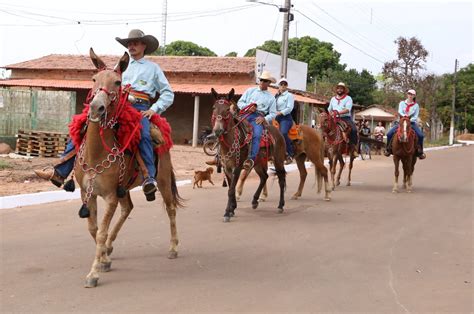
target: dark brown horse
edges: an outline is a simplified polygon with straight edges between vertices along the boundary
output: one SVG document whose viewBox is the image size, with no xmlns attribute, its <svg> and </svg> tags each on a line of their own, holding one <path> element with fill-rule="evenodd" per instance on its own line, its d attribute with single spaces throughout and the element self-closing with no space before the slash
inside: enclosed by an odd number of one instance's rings
<svg viewBox="0 0 474 314">
<path fill-rule="evenodd" d="M 336 186 L 340 185 L 340 178 L 345 165 L 344 156 L 345 154 L 349 155 L 349 169 L 347 186 L 351 186 L 351 173 L 353 166 L 353 162 L 355 158 L 356 145 L 350 144 L 344 138 L 349 136 L 350 126 L 346 127 L 344 131 L 340 128 L 338 121 L 337 116 L 323 112 L 319 114 L 319 121 L 325 140 L 325 148 L 329 161 L 331 175 L 332 189 L 334 190 Z M 338 174 L 335 181 L 335 176 L 337 163 L 338 161 L 340 165 Z"/>
<path fill-rule="evenodd" d="M 299 132 L 301 132 L 302 137 L 302 141 L 294 141 L 295 160 L 300 174 L 300 180 L 298 190 L 293 194 L 292 199 L 297 199 L 301 197 L 307 175 L 307 171 L 305 165 L 305 160 L 310 160 L 313 164 L 315 168 L 315 176 L 317 180 L 317 192 L 320 193 L 322 186 L 322 179 L 324 179 L 324 185 L 325 193 L 324 200 L 328 201 L 331 199 L 330 194 L 330 190 L 328 186 L 328 171 L 324 164 L 324 142 L 321 133 L 309 126 L 303 125 L 299 125 Z M 244 171 L 240 178 L 236 189 L 237 195 L 238 200 L 242 194 L 244 184 L 248 176 L 248 173 Z M 263 191 L 263 198 L 260 200 L 265 200 L 267 193 L 266 185 Z"/>
<path fill-rule="evenodd" d="M 397 131 L 392 140 L 392 147 L 393 159 L 395 167 L 394 179 L 394 183 L 392 191 L 394 193 L 398 192 L 399 163 L 401 160 L 404 174 L 403 179 L 403 186 L 408 192 L 412 192 L 412 178 L 416 161 L 416 149 L 417 137 L 415 131 L 411 128 L 410 117 L 400 117 L 399 126 Z"/>
<path fill-rule="evenodd" d="M 230 218 L 234 216 L 234 211 L 237 207 L 236 194 L 236 187 L 244 162 L 248 155 L 251 139 L 243 127 L 243 117 L 235 116 L 231 109 L 232 101 L 234 94 L 234 88 L 225 97 L 220 97 L 214 89 L 212 89 L 212 94 L 215 100 L 213 107 L 212 118 L 212 125 L 214 134 L 218 137 L 220 143 L 219 154 L 228 182 L 228 200 L 224 216 L 224 222 L 229 222 Z M 267 169 L 268 171 L 267 162 L 270 157 L 273 160 L 278 178 L 280 190 L 280 198 L 278 208 L 281 214 L 285 203 L 284 194 L 286 182 L 286 174 L 284 166 L 285 154 L 286 149 L 284 139 L 278 130 L 270 125 L 265 126 L 275 141 L 267 147 L 261 147 L 253 168 L 260 178 L 260 183 L 253 197 L 252 204 L 253 210 L 258 207 L 258 200 L 268 178 Z"/>
<path fill-rule="evenodd" d="M 130 162 L 130 156 L 122 151 L 115 139 L 115 130 L 111 125 L 109 117 L 114 117 L 117 109 L 117 100 L 129 94 L 121 89 L 121 73 L 126 70 L 129 62 L 129 55 L 125 53 L 114 70 L 106 68 L 105 64 L 94 52 L 91 47 L 90 56 L 95 66 L 100 70 L 93 78 L 94 83 L 87 124 L 87 130 L 82 143 L 79 149 L 74 170 L 77 181 L 81 188 L 82 209 L 88 209 L 88 229 L 96 243 L 95 254 L 91 270 L 86 278 L 85 287 L 96 287 L 99 277 L 99 272 L 110 270 L 111 262 L 109 255 L 113 249 L 112 245 L 119 231 L 129 215 L 133 207 L 129 191 L 123 191 L 124 196 L 119 198 L 118 193 L 120 182 L 130 182 L 134 177 L 134 163 Z M 176 225 L 176 209 L 181 205 L 169 151 L 160 155 L 157 167 L 157 176 L 158 188 L 161 193 L 170 221 L 171 236 L 169 254 L 168 258 L 176 258 L 178 241 Z M 102 197 L 105 202 L 105 210 L 102 221 L 99 226 L 97 219 L 97 196 Z M 118 204 L 121 204 L 121 215 L 109 234 L 109 228 Z M 136 177 L 128 189 L 141 185 L 141 177 Z"/>
</svg>

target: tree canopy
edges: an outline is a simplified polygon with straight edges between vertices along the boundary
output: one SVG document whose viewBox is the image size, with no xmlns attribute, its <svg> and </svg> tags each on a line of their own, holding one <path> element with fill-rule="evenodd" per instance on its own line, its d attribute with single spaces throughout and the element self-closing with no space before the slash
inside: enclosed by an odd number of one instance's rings
<svg viewBox="0 0 474 314">
<path fill-rule="evenodd" d="M 171 44 L 166 45 L 165 50 L 165 55 L 178 56 L 216 56 L 218 55 L 206 47 L 202 47 L 192 42 L 179 40 L 169 43 Z M 162 54 L 162 47 L 153 53 L 154 55 L 158 55 Z"/>
</svg>

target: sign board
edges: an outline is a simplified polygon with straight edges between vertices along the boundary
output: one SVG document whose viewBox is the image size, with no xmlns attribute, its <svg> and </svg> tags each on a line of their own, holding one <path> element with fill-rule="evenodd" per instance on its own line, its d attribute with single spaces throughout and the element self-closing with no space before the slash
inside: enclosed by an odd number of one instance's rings
<svg viewBox="0 0 474 314">
<path fill-rule="evenodd" d="M 277 82 L 280 77 L 281 61 L 281 56 L 257 49 L 256 52 L 256 81 L 258 84 L 258 76 L 265 70 L 270 72 L 277 80 Z M 306 91 L 306 81 L 307 77 L 308 67 L 307 63 L 291 59 L 288 59 L 287 72 L 287 77 L 289 85 L 289 88 Z"/>
</svg>

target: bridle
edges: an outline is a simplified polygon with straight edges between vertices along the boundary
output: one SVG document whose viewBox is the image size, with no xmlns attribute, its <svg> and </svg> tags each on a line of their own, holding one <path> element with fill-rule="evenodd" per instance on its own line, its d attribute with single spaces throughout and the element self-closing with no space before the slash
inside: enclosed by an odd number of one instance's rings
<svg viewBox="0 0 474 314">
<path fill-rule="evenodd" d="M 232 117 L 232 115 L 230 111 L 230 109 L 224 116 L 220 114 L 217 114 L 213 112 L 211 118 L 211 123 L 213 127 L 217 121 L 218 122 L 219 122 L 223 120 L 223 126 L 224 130 L 226 130 L 230 120 Z M 230 108 L 231 102 L 226 99 L 222 98 L 215 101 L 215 104 L 222 105 L 226 105 Z"/>
</svg>

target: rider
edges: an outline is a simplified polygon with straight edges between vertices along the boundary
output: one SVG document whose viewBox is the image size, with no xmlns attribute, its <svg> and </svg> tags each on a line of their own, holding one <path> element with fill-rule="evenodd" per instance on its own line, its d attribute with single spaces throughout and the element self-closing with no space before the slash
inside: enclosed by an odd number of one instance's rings
<svg viewBox="0 0 474 314">
<path fill-rule="evenodd" d="M 287 152 L 287 164 L 291 163 L 294 156 L 294 150 L 292 142 L 288 136 L 288 132 L 291 128 L 293 124 L 293 120 L 291 115 L 294 105 L 294 97 L 288 90 L 288 82 L 286 78 L 281 78 L 278 82 L 279 88 L 279 92 L 275 95 L 276 101 L 276 120 L 279 124 L 280 131 L 285 139 Z"/>
<path fill-rule="evenodd" d="M 251 124 L 253 129 L 252 136 L 252 143 L 248 158 L 244 163 L 244 168 L 249 171 L 254 165 L 260 146 L 260 141 L 263 131 L 263 123 L 270 123 L 275 118 L 277 113 L 276 108 L 276 104 L 275 97 L 267 90 L 271 82 L 275 83 L 276 81 L 268 71 L 263 71 L 261 75 L 258 77 L 259 81 L 259 87 L 252 87 L 246 90 L 237 103 L 238 108 L 242 110 L 245 108 L 251 113 L 245 119 Z"/>
<path fill-rule="evenodd" d="M 149 120 L 155 113 L 162 114 L 173 102 L 174 98 L 174 94 L 161 68 L 155 63 L 144 58 L 144 54 L 149 54 L 155 51 L 160 46 L 158 41 L 153 35 L 145 35 L 141 30 L 135 29 L 129 32 L 128 38 L 115 38 L 118 42 L 127 48 L 129 53 L 132 57 L 126 70 L 122 75 L 122 83 L 125 87 L 129 83 L 131 88 L 130 93 L 133 107 L 142 113 L 141 125 L 142 123 L 141 136 L 141 140 L 139 144 L 140 153 L 147 168 L 149 176 L 145 178 L 142 187 L 145 194 L 150 194 L 155 192 L 157 188 L 157 184 L 155 179 L 156 171 L 154 160 L 153 149 L 149 128 L 150 123 Z M 73 153 L 75 147 L 70 140 L 63 154 L 59 164 L 52 169 L 38 170 L 34 172 L 41 178 L 52 181 L 58 187 L 62 185 L 74 167 L 75 156 L 64 161 L 65 157 Z M 159 96 L 158 100 L 152 104 L 153 99 L 158 92 Z"/>
<path fill-rule="evenodd" d="M 351 115 L 351 111 L 353 104 L 352 98 L 348 94 L 349 90 L 343 82 L 339 82 L 334 88 L 336 95 L 330 99 L 330 103 L 328 107 L 328 112 L 331 114 L 332 111 L 337 111 L 341 119 L 347 123 L 351 127 L 350 138 L 349 142 L 355 146 L 357 145 L 357 129 L 352 119 Z M 357 150 L 354 150 L 354 155 L 357 156 Z"/>
<path fill-rule="evenodd" d="M 406 116 L 410 117 L 411 126 L 417 135 L 418 139 L 418 149 L 417 156 L 420 160 L 427 158 L 423 151 L 423 141 L 424 137 L 423 133 L 420 129 L 417 124 L 417 120 L 419 115 L 419 105 L 416 101 L 416 92 L 413 88 L 407 91 L 407 99 L 399 103 L 398 113 L 400 117 Z M 384 153 L 385 156 L 389 157 L 392 153 L 392 139 L 399 126 L 397 121 L 394 126 L 388 131 L 387 136 L 387 147 Z"/>
</svg>

